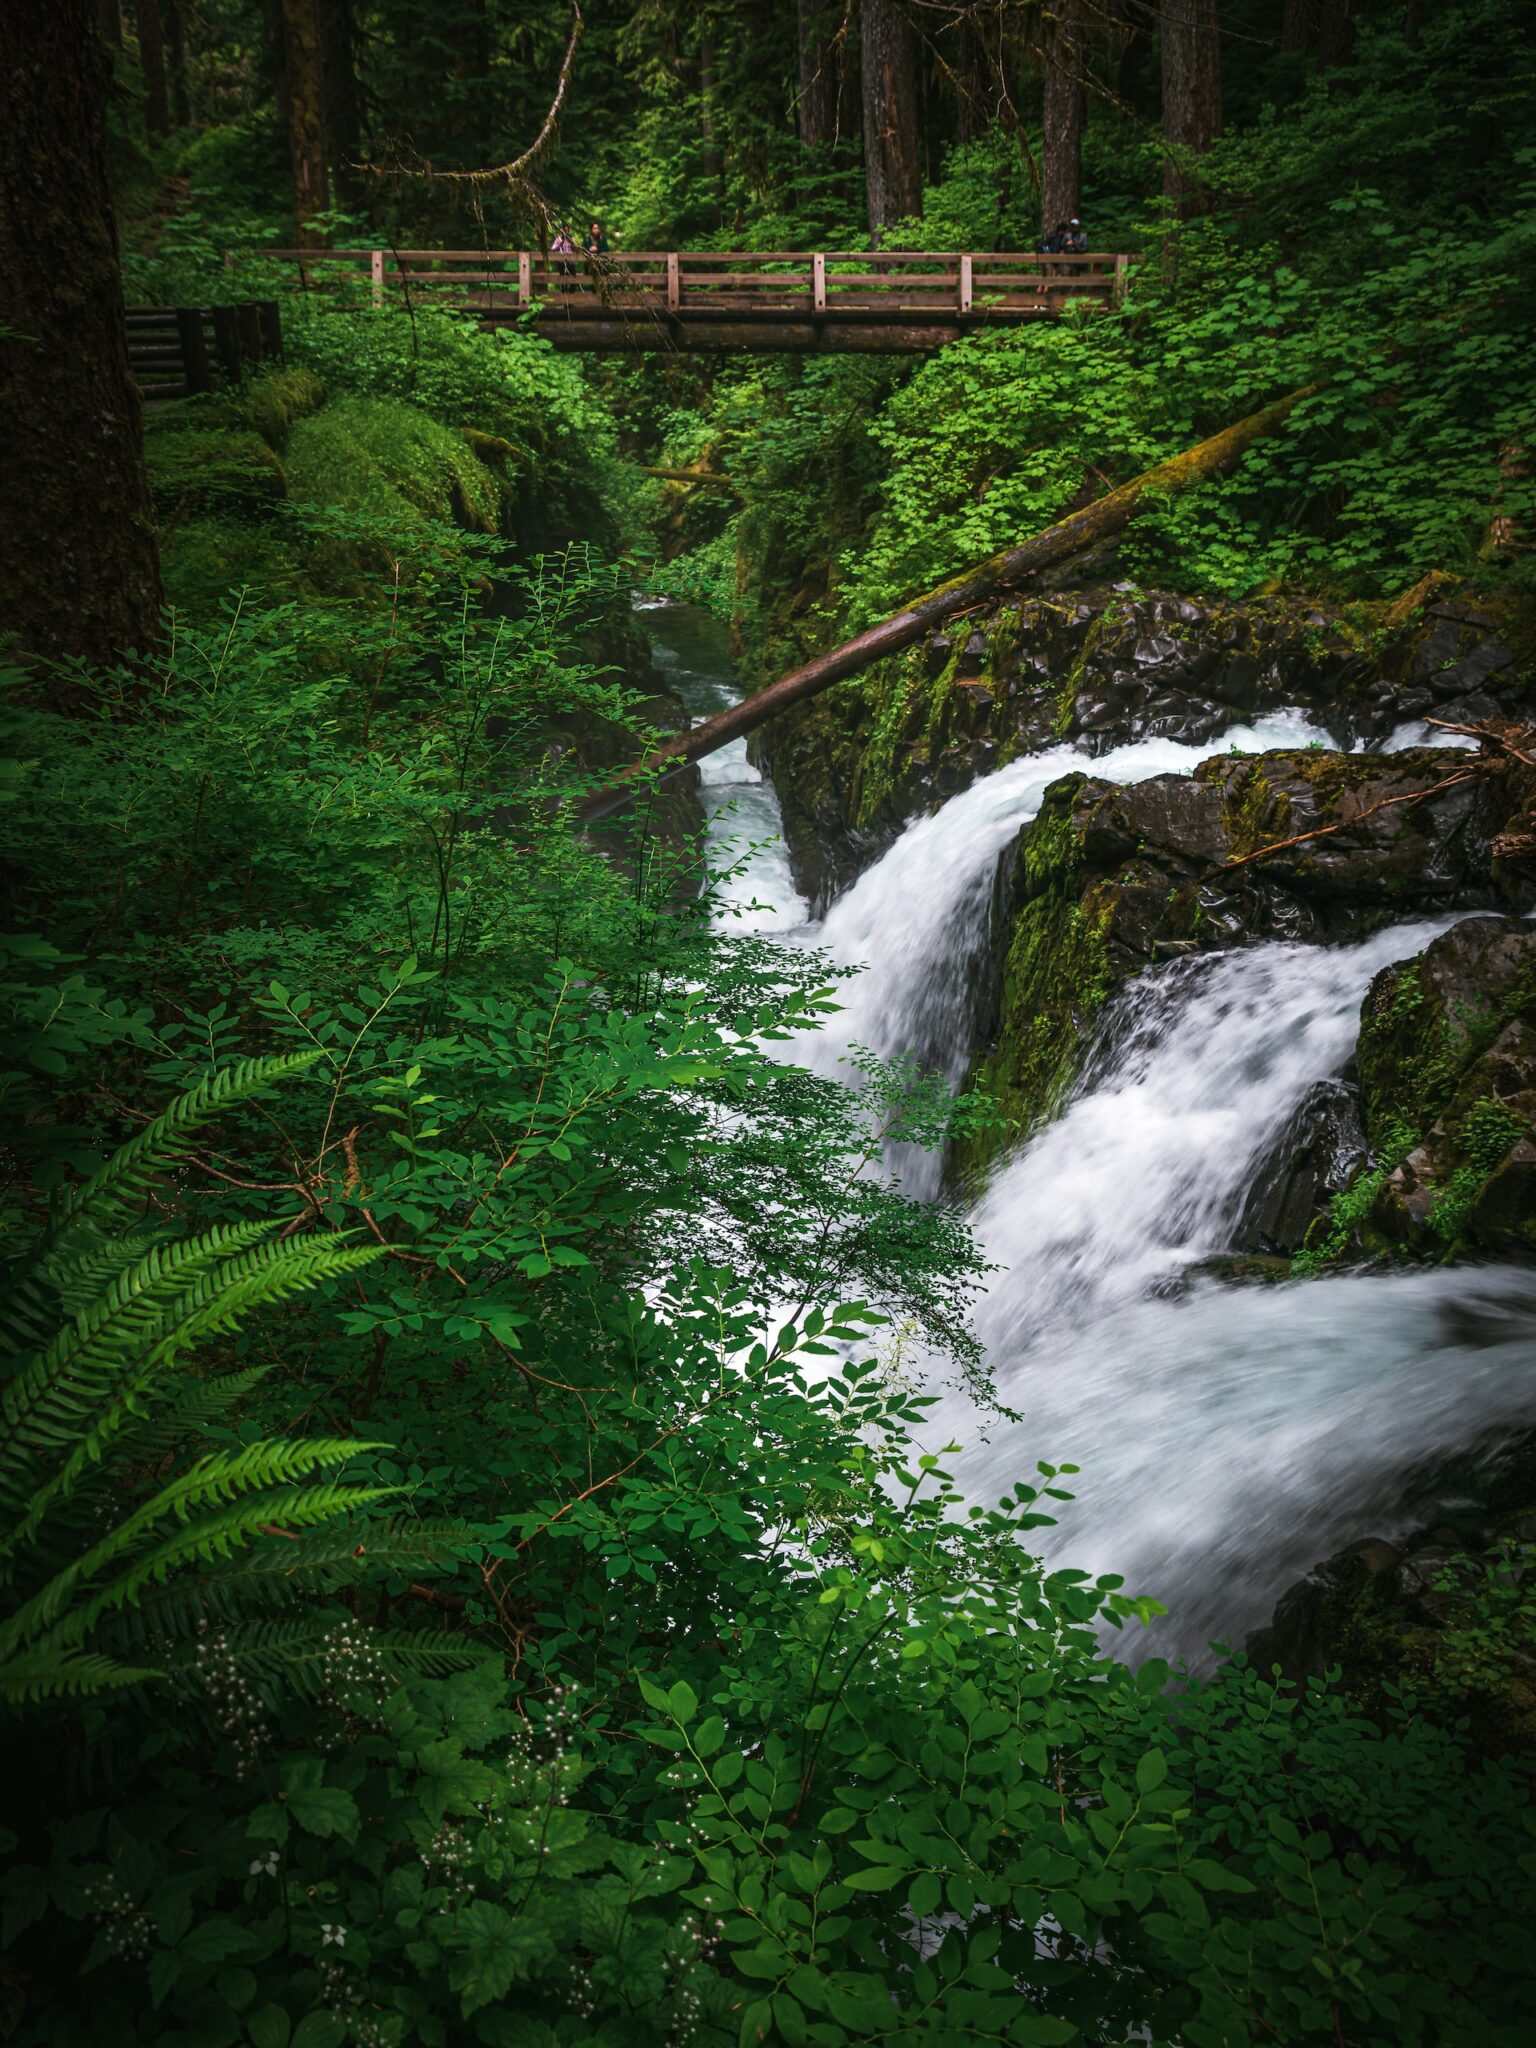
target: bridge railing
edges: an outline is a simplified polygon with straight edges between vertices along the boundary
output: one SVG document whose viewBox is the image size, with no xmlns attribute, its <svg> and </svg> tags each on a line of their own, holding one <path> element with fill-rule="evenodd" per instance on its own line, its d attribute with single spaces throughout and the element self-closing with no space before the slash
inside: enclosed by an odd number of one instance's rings
<svg viewBox="0 0 1536 2048">
<path fill-rule="evenodd" d="M 324 289 L 339 269 L 366 276 L 374 303 L 407 295 L 507 319 L 536 306 L 547 314 L 668 313 L 705 316 L 901 318 L 1049 314 L 1074 298 L 1116 304 L 1124 293 L 1131 257 L 1121 252 L 1091 252 L 1069 255 L 965 251 L 685 252 L 621 251 L 595 258 L 523 250 L 388 249 L 263 250 L 269 259 L 296 265 L 306 287 Z"/>
</svg>

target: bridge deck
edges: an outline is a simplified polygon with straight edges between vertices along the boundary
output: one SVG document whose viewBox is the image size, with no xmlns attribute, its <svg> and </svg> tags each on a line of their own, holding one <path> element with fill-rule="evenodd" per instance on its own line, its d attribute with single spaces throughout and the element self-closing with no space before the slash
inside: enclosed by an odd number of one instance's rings
<svg viewBox="0 0 1536 2048">
<path fill-rule="evenodd" d="M 1123 254 L 1088 253 L 1070 256 L 976 252 L 624 252 L 599 258 L 555 257 L 523 250 L 269 250 L 268 257 L 296 265 L 306 287 L 380 304 L 393 300 L 452 306 L 494 326 L 526 320 L 558 348 L 612 350 L 717 350 L 909 352 L 931 349 L 978 327 L 1011 326 L 1056 315 L 1072 300 L 1108 305 L 1120 300 L 1131 259 Z"/>
</svg>

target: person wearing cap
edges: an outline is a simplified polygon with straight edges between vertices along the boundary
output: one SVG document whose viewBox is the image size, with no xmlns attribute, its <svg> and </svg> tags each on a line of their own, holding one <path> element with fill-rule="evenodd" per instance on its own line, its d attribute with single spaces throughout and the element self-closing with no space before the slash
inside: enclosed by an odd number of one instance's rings
<svg viewBox="0 0 1536 2048">
<path fill-rule="evenodd" d="M 1087 253 L 1089 246 L 1087 235 L 1080 219 L 1074 218 L 1067 223 L 1061 247 L 1064 253 L 1082 254 Z"/>
</svg>

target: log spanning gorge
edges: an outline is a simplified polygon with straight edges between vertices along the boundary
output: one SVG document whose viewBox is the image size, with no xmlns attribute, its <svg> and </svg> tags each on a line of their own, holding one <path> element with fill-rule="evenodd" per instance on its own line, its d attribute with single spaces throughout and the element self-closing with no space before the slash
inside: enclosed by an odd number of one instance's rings
<svg viewBox="0 0 1536 2048">
<path fill-rule="evenodd" d="M 974 1321 L 999 1398 L 1022 1419 L 1004 1420 L 951 1390 L 933 1415 L 930 1449 L 961 1442 L 960 1477 L 975 1497 L 993 1498 L 1042 1459 L 1079 1466 L 1074 1499 L 1040 1540 L 1052 1564 L 1118 1573 L 1168 1606 L 1138 1652 L 1199 1659 L 1265 1623 L 1280 1595 L 1329 1553 L 1371 1537 L 1398 1541 L 1446 1504 L 1449 1462 L 1495 1458 L 1536 1420 L 1536 1276 L 1520 1252 L 1440 1263 L 1254 1258 L 1254 1244 L 1295 1245 L 1274 1207 L 1294 1198 L 1297 1159 L 1327 1126 L 1335 1190 L 1365 1155 L 1327 1121 L 1368 1064 L 1361 1005 L 1435 984 L 1436 962 L 1486 961 L 1501 947 L 1529 973 L 1536 926 L 1451 887 L 1389 915 L 1341 913 L 1325 928 L 1279 914 L 1217 950 L 1158 940 L 1137 972 L 1120 976 L 1084 1031 L 1082 1055 L 1054 1105 L 977 1169 L 894 1149 L 885 1165 L 917 1199 L 960 1202 L 991 1265 Z M 1252 764 L 1344 762 L 1344 772 L 1439 776 L 1467 755 L 1414 753 L 1426 729 L 1401 723 L 1362 751 L 1358 733 L 1326 733 L 1301 707 L 1284 705 L 1207 720 L 1210 737 L 1098 734 L 1040 744 L 913 815 L 857 873 L 827 886 L 816 917 L 786 854 L 778 793 L 741 738 L 700 764 L 711 865 L 732 867 L 718 919 L 865 970 L 840 988 L 844 1009 L 787 1055 L 829 1077 L 851 1081 L 850 1042 L 887 1056 L 910 1051 L 958 1085 L 986 1063 L 998 1022 L 999 905 L 1022 833 L 1062 801 L 1134 808 L 1204 804 L 1214 770 L 1223 792 Z M 738 700 L 722 626 L 685 606 L 650 604 L 642 612 L 656 663 L 695 721 Z"/>
</svg>

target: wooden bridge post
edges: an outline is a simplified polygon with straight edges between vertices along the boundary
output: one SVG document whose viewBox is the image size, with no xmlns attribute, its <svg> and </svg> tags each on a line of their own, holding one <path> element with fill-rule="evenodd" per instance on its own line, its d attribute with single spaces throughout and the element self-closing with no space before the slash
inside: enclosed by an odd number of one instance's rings
<svg viewBox="0 0 1536 2048">
<path fill-rule="evenodd" d="M 384 250 L 375 249 L 370 252 L 372 291 L 372 302 L 377 307 L 384 305 Z"/>
<path fill-rule="evenodd" d="M 677 312 L 681 305 L 681 282 L 678 252 L 669 252 L 666 256 L 666 282 L 668 311 Z"/>
<path fill-rule="evenodd" d="M 826 261 L 824 253 L 818 252 L 812 255 L 813 295 L 813 310 L 818 314 L 826 311 L 826 276 L 825 265 Z"/>
<path fill-rule="evenodd" d="M 214 383 L 203 330 L 203 315 L 200 308 L 176 308 L 175 314 L 178 342 L 187 395 L 212 391 Z"/>
<path fill-rule="evenodd" d="M 255 302 L 240 302 L 236 307 L 241 355 L 241 376 L 242 382 L 248 370 L 261 362 L 264 354 L 264 345 L 259 312 Z"/>
<path fill-rule="evenodd" d="M 1123 301 L 1128 281 L 1129 256 L 1121 252 L 1115 258 L 1111 303 L 1117 309 Z"/>
<path fill-rule="evenodd" d="M 213 306 L 211 313 L 216 347 L 224 373 L 232 385 L 241 381 L 241 352 L 239 318 L 234 306 Z"/>
<path fill-rule="evenodd" d="M 973 256 L 968 253 L 960 254 L 959 263 L 958 306 L 960 314 L 969 314 L 973 307 Z"/>
<path fill-rule="evenodd" d="M 526 307 L 532 302 L 531 252 L 518 252 L 518 277 L 517 294 L 519 307 Z"/>
</svg>

